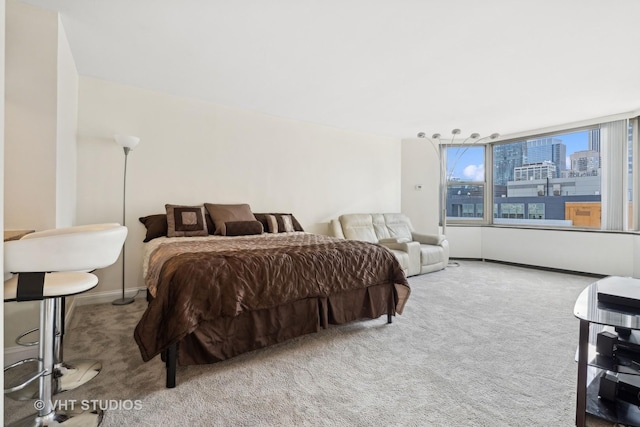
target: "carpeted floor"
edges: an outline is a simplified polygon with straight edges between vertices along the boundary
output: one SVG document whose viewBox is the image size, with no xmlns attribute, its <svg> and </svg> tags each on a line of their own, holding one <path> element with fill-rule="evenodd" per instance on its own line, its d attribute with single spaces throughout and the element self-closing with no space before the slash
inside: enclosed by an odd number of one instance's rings
<svg viewBox="0 0 640 427">
<path fill-rule="evenodd" d="M 165 389 L 163 364 L 158 358 L 144 364 L 131 334 L 147 303 L 141 298 L 129 306 L 98 305 L 78 307 L 65 340 L 65 359 L 96 358 L 104 361 L 103 373 L 81 388 L 55 396 L 58 401 L 97 401 L 116 408 L 105 412 L 104 427 L 176 425 L 211 426 L 347 426 L 574 426 L 576 366 L 575 359 L 579 321 L 572 315 L 575 298 L 595 278 L 475 261 L 461 261 L 459 266 L 409 279 L 413 291 L 403 315 L 396 317 L 392 325 L 385 325 L 386 318 L 353 323 L 299 338 L 280 345 L 246 354 L 225 362 L 206 366 L 178 367 L 176 389 Z M 33 402 L 17 402 L 4 398 L 6 423 L 34 412 Z M 611 425 L 590 418 L 590 426 Z M 128 408 L 137 399 L 136 408 Z"/>
</svg>

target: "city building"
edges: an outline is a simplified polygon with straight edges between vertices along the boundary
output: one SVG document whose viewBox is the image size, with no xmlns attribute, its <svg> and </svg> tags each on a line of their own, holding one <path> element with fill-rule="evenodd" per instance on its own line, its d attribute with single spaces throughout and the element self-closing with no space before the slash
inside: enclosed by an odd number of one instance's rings
<svg viewBox="0 0 640 427">
<path fill-rule="evenodd" d="M 550 138 L 542 138 L 526 141 L 526 150 L 525 157 L 523 160 L 525 164 L 529 164 L 540 163 L 546 160 L 553 162 L 556 166 L 556 170 L 560 172 L 566 169 L 566 146 L 560 139 L 548 137 Z"/>
<path fill-rule="evenodd" d="M 600 175 L 601 159 L 600 152 L 593 150 L 582 150 L 570 154 L 571 169 L 568 171 L 563 171 L 563 176 L 568 177 L 574 177 L 595 176 Z"/>
<path fill-rule="evenodd" d="M 506 186 L 508 182 L 514 180 L 514 169 L 523 165 L 523 160 L 526 146 L 526 142 L 520 142 L 518 143 L 504 144 L 495 146 L 493 151 L 494 165 L 494 184 L 497 185 Z"/>
<path fill-rule="evenodd" d="M 557 168 L 555 164 L 548 160 L 546 160 L 538 163 L 528 164 L 514 168 L 514 181 L 525 181 L 545 179 L 549 179 L 557 177 Z"/>
</svg>

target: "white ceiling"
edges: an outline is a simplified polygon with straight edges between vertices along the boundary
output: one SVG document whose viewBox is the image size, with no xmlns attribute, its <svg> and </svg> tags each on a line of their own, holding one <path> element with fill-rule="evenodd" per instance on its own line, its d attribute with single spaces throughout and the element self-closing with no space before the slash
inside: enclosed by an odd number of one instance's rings
<svg viewBox="0 0 640 427">
<path fill-rule="evenodd" d="M 508 134 L 640 109 L 640 0 L 631 0 L 269 0 L 27 0 L 32 4 L 59 11 L 80 74 L 138 87 L 353 130 L 401 138 L 414 137 L 418 131 L 447 133 L 453 128 L 462 128 L 462 136 L 475 132 Z"/>
</svg>

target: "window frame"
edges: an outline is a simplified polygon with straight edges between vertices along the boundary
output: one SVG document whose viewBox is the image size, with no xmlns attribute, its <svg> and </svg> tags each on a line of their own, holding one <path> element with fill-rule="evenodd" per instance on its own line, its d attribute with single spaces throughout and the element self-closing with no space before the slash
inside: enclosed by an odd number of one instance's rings
<svg viewBox="0 0 640 427">
<path fill-rule="evenodd" d="M 492 215 L 493 209 L 487 209 L 488 199 L 487 193 L 491 191 L 490 186 L 490 178 L 487 172 L 487 163 L 491 157 L 487 155 L 491 150 L 488 149 L 488 144 L 484 143 L 478 144 L 474 144 L 452 143 L 452 144 L 440 144 L 441 154 L 444 158 L 443 164 L 445 169 L 443 174 L 445 182 L 442 187 L 445 192 L 444 198 L 440 197 L 448 204 L 449 188 L 456 185 L 460 185 L 460 181 L 449 181 L 447 166 L 448 162 L 447 154 L 449 149 L 470 148 L 483 148 L 484 176 L 484 181 L 464 181 L 464 185 L 479 186 L 483 186 L 483 194 L 482 201 L 483 209 L 482 216 L 475 216 L 468 217 L 460 216 L 452 217 L 448 214 L 452 211 L 447 208 L 447 216 L 446 221 L 447 225 L 459 225 L 463 224 L 470 225 L 489 225 L 488 215 Z M 439 217 L 441 227 L 443 219 L 441 207 Z M 474 201 L 474 214 L 478 213 Z M 461 202 L 461 214 L 463 209 Z"/>
<path fill-rule="evenodd" d="M 500 227 L 570 231 L 607 232 L 640 233 L 640 116 L 608 118 L 597 123 L 593 121 L 585 125 L 579 126 L 569 126 L 562 128 L 557 127 L 551 131 L 536 133 L 525 133 L 502 140 L 485 142 L 476 145 L 459 143 L 445 144 L 440 145 L 440 152 L 444 159 L 443 164 L 445 168 L 440 188 L 447 193 L 443 197 L 440 191 L 439 216 L 441 226 L 443 210 L 441 204 L 443 200 L 448 204 L 449 189 L 454 181 L 448 181 L 447 170 L 447 150 L 451 148 L 479 146 L 484 147 L 484 181 L 464 181 L 464 185 L 476 185 L 484 187 L 482 217 L 452 217 L 447 215 L 446 224 L 450 225 L 493 226 Z M 596 129 L 602 129 L 602 125 L 617 120 L 624 120 L 632 130 L 632 139 L 630 143 L 632 151 L 631 171 L 627 170 L 627 165 L 616 165 L 612 167 L 624 167 L 626 172 L 631 174 L 629 182 L 632 186 L 629 192 L 632 198 L 630 202 L 625 198 L 623 203 L 629 203 L 629 207 L 624 206 L 624 231 L 606 230 L 602 227 L 584 227 L 572 225 L 554 224 L 546 217 L 550 214 L 545 204 L 543 218 L 548 221 L 544 224 L 536 224 L 537 219 L 524 218 L 524 223 L 500 223 L 500 212 L 494 212 L 497 203 L 494 199 L 494 179 L 495 167 L 493 159 L 494 147 L 534 139 L 540 139 Z M 532 200 L 531 202 L 525 202 L 525 217 L 529 216 L 528 203 L 536 203 Z M 601 163 L 609 161 L 601 149 Z M 605 197 L 602 193 L 602 176 L 600 196 Z M 605 204 L 604 200 L 600 199 L 601 206 Z M 474 212 L 478 212 L 477 207 Z"/>
</svg>

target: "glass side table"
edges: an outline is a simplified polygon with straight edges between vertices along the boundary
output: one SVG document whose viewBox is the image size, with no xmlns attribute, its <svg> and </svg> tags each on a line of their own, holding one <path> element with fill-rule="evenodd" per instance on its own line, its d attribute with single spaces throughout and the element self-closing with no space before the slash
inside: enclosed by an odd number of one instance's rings
<svg viewBox="0 0 640 427">
<path fill-rule="evenodd" d="M 596 353 L 596 338 L 601 331 L 617 332 L 624 341 L 640 345 L 640 335 L 632 332 L 640 329 L 640 309 L 604 304 L 598 301 L 598 287 L 605 283 L 610 283 L 614 281 L 625 281 L 640 288 L 640 279 L 611 276 L 600 280 L 590 285 L 579 295 L 574 308 L 574 315 L 580 320 L 578 349 L 576 358 L 578 363 L 576 415 L 576 425 L 580 427 L 585 426 L 587 413 L 611 422 L 640 427 L 640 409 L 634 405 L 618 399 L 615 403 L 600 399 L 598 395 L 601 375 L 606 372 L 616 372 L 620 379 L 625 379 L 631 383 L 640 383 L 640 366 L 620 358 L 617 363 L 611 358 L 604 357 Z"/>
</svg>

